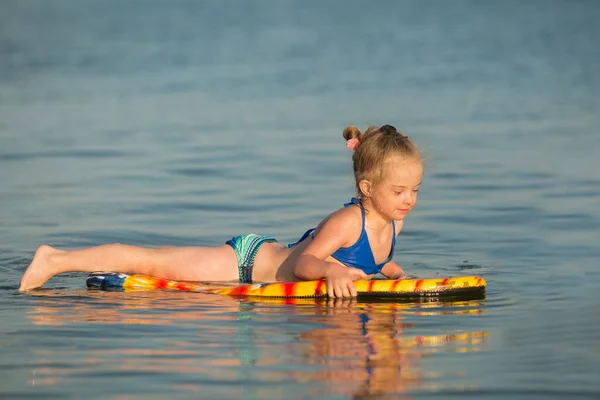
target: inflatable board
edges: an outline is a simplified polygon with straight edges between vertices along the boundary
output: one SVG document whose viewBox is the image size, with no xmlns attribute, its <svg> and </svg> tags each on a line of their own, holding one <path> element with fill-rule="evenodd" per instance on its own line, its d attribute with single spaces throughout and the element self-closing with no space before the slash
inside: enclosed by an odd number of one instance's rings
<svg viewBox="0 0 600 400">
<path fill-rule="evenodd" d="M 96 272 L 89 275 L 86 281 L 87 286 L 94 289 L 113 290 L 143 290 L 166 289 L 199 292 L 241 297 L 296 298 L 312 298 L 327 297 L 327 288 L 324 280 L 316 281 L 282 282 L 229 285 L 223 283 L 207 283 L 169 280 L 143 275 L 130 275 L 119 273 Z M 358 297 L 383 298 L 454 297 L 468 297 L 472 295 L 480 295 L 485 292 L 486 282 L 483 278 L 476 276 L 463 276 L 447 278 L 383 280 L 361 280 L 355 281 Z"/>
</svg>

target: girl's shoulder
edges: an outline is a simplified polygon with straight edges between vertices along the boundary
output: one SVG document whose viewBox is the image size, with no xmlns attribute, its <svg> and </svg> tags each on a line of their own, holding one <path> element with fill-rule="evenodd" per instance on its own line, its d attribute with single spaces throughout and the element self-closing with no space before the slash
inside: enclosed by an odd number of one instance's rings
<svg viewBox="0 0 600 400">
<path fill-rule="evenodd" d="M 323 221 L 322 223 L 326 223 L 338 225 L 343 226 L 341 227 L 351 228 L 355 226 L 362 228 L 363 222 L 363 218 L 360 207 L 357 205 L 353 205 L 351 206 L 343 207 L 333 212 L 327 217 Z"/>
<path fill-rule="evenodd" d="M 321 221 L 315 229 L 315 235 L 318 235 L 321 231 L 325 231 L 329 234 L 335 234 L 335 236 L 345 238 L 344 242 L 349 242 L 354 243 L 359 237 L 362 231 L 363 224 L 361 211 L 358 206 L 351 206 L 341 208 L 333 212 Z"/>
</svg>

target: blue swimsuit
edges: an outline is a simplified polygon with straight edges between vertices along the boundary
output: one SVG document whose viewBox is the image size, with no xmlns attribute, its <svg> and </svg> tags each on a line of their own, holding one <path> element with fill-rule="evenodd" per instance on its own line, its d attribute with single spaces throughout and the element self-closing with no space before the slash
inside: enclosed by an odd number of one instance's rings
<svg viewBox="0 0 600 400">
<path fill-rule="evenodd" d="M 352 246 L 339 248 L 331 256 L 347 266 L 360 269 L 367 274 L 374 274 L 380 272 L 384 265 L 392 259 L 394 252 L 396 241 L 396 233 L 394 220 L 392 223 L 393 232 L 391 249 L 387 260 L 379 264 L 376 264 L 369 242 L 367 234 L 365 230 L 365 211 L 362 205 L 358 199 L 352 198 L 351 202 L 343 205 L 346 207 L 356 204 L 360 205 L 362 218 L 362 225 L 360 237 Z M 288 246 L 291 247 L 301 242 L 310 235 L 314 237 L 314 229 L 309 229 L 302 237 L 299 241 Z"/>
</svg>

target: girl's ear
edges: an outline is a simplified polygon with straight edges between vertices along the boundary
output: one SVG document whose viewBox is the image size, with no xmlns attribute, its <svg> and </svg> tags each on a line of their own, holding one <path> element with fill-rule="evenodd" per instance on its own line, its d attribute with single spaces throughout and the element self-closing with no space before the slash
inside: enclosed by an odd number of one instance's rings
<svg viewBox="0 0 600 400">
<path fill-rule="evenodd" d="M 365 179 L 364 179 L 359 182 L 359 188 L 363 196 L 368 197 L 370 197 L 372 193 L 372 186 L 371 182 Z"/>
</svg>

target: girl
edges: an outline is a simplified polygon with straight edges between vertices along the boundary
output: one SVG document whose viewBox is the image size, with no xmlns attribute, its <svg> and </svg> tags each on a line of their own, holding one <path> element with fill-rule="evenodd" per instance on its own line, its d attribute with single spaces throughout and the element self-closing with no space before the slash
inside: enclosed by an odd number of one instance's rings
<svg viewBox="0 0 600 400">
<path fill-rule="evenodd" d="M 353 151 L 353 166 L 358 196 L 327 217 L 314 229 L 307 231 L 297 243 L 286 246 L 277 243 L 274 238 L 252 234 L 238 236 L 217 247 L 176 247 L 144 248 L 120 244 L 112 244 L 72 251 L 65 251 L 42 245 L 36 252 L 33 261 L 22 277 L 19 291 L 25 291 L 39 287 L 56 274 L 68 272 L 120 272 L 130 274 L 144 274 L 174 280 L 203 281 L 227 281 L 238 280 L 242 283 L 326 279 L 329 297 L 356 297 L 353 280 L 366 279 L 379 272 L 389 279 L 397 279 L 404 276 L 403 270 L 392 260 L 397 236 L 402 228 L 404 218 L 415 205 L 423 173 L 423 164 L 419 151 L 410 139 L 388 124 L 379 128 L 371 127 L 363 134 L 355 126 L 347 127 L 343 133 L 348 148 Z"/>
</svg>

